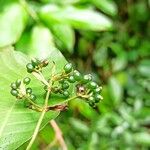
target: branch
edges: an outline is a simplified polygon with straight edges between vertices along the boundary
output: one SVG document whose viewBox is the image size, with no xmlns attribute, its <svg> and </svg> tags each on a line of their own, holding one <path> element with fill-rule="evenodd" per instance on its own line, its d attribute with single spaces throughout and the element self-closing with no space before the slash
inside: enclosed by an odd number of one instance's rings
<svg viewBox="0 0 150 150">
<path fill-rule="evenodd" d="M 63 150 L 68 150 L 67 146 L 63 138 L 62 131 L 61 130 L 55 121 L 56 120 L 51 120 L 50 123 L 55 132 L 55 138 L 52 143 L 50 143 L 46 149 L 46 150 L 50 149 L 58 142 L 60 145 L 62 149 Z"/>
<path fill-rule="evenodd" d="M 37 124 L 35 129 L 31 140 L 30 141 L 30 142 L 27 147 L 26 150 L 30 150 L 32 145 L 33 145 L 34 142 L 39 131 L 42 121 L 47 110 L 48 101 L 50 94 L 50 90 L 48 90 L 45 101 L 45 104 L 40 117 Z"/>
</svg>

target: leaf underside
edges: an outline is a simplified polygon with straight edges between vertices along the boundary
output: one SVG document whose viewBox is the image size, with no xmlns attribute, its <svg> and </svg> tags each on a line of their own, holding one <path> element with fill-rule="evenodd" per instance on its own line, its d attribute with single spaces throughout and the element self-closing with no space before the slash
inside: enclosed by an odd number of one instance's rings
<svg viewBox="0 0 150 150">
<path fill-rule="evenodd" d="M 37 96 L 37 103 L 38 103 L 42 105 L 44 101 L 44 91 L 42 85 L 31 75 L 26 72 L 26 70 L 25 66 L 30 60 L 27 56 L 19 52 L 14 51 L 12 48 L 9 47 L 2 50 L 0 50 L 0 149 L 11 150 L 18 148 L 21 145 L 31 138 L 39 117 L 41 113 L 39 112 L 34 111 L 30 109 L 25 106 L 23 101 L 22 100 L 18 100 L 10 94 L 10 84 L 17 79 L 21 79 L 27 76 L 32 78 L 30 79 L 32 79 L 30 87 L 33 89 L 33 94 L 34 92 Z M 64 58 L 60 52 L 56 50 L 52 50 L 49 59 L 50 63 L 49 67 L 45 70 L 43 72 L 46 77 L 49 77 L 50 75 L 51 70 L 52 66 L 52 62 L 53 60 L 56 64 L 56 72 L 60 72 L 61 71 L 63 66 L 66 62 L 65 58 Z M 41 127 L 42 128 L 52 119 L 56 118 L 58 116 L 59 112 L 54 111 L 51 111 L 47 112 L 43 121 Z M 59 101 L 60 97 L 53 96 L 50 100 L 53 104 L 57 104 Z"/>
</svg>

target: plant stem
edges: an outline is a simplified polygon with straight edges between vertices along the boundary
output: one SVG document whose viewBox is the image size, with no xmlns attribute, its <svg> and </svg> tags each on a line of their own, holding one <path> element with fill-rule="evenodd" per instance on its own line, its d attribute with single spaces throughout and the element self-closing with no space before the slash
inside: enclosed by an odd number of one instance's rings
<svg viewBox="0 0 150 150">
<path fill-rule="evenodd" d="M 40 117 L 37 124 L 33 134 L 32 138 L 29 143 L 26 149 L 26 150 L 30 150 L 32 145 L 33 145 L 34 142 L 39 131 L 42 121 L 47 110 L 46 107 L 47 109 L 48 101 L 50 94 L 51 91 L 49 89 L 46 95 L 45 104 Z"/>
<path fill-rule="evenodd" d="M 67 150 L 67 146 L 62 135 L 62 132 L 55 120 L 51 120 L 50 123 L 55 132 L 55 139 L 51 142 L 53 143 L 51 143 L 47 146 L 45 150 L 48 150 L 51 149 L 58 141 L 60 145 L 62 150 Z"/>
<path fill-rule="evenodd" d="M 42 107 L 38 105 L 31 100 L 27 97 L 26 98 L 28 101 L 30 103 L 34 106 L 41 111 L 42 111 Z"/>
</svg>

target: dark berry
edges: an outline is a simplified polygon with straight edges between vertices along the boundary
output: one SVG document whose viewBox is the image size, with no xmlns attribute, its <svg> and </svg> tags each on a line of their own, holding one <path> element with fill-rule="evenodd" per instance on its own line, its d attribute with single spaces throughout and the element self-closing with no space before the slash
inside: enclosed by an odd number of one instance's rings
<svg viewBox="0 0 150 150">
<path fill-rule="evenodd" d="M 66 73 L 70 73 L 72 71 L 73 67 L 71 63 L 69 63 L 64 66 L 64 70 Z"/>
<path fill-rule="evenodd" d="M 32 101 L 36 100 L 36 97 L 33 93 L 32 95 L 31 93 L 30 98 Z"/>
<path fill-rule="evenodd" d="M 11 83 L 11 88 L 16 90 L 17 88 L 17 87 L 16 83 Z"/>
<path fill-rule="evenodd" d="M 95 103 L 98 103 L 102 98 L 103 97 L 99 94 L 96 94 L 94 95 Z"/>
<path fill-rule="evenodd" d="M 16 85 L 18 88 L 21 84 L 21 80 L 19 79 L 17 80 L 16 81 Z"/>
<path fill-rule="evenodd" d="M 92 101 L 89 101 L 89 106 L 94 107 L 95 105 L 96 104 Z"/>
<path fill-rule="evenodd" d="M 69 84 L 66 82 L 65 81 L 62 85 L 62 89 L 68 89 L 69 88 Z"/>
<path fill-rule="evenodd" d="M 11 93 L 13 96 L 18 96 L 18 91 L 14 89 L 13 90 L 12 88 Z"/>
<path fill-rule="evenodd" d="M 63 94 L 67 99 L 69 96 L 69 92 L 68 91 L 64 91 Z"/>
<path fill-rule="evenodd" d="M 33 67 L 37 67 L 41 62 L 41 61 L 35 58 L 31 60 L 31 61 Z"/>
<path fill-rule="evenodd" d="M 26 91 L 27 94 L 31 94 L 32 93 L 32 89 L 31 88 L 27 88 Z"/>
<path fill-rule="evenodd" d="M 27 78 L 23 78 L 25 79 L 23 80 L 24 84 L 28 85 L 30 83 L 31 79 L 29 77 L 25 77 Z"/>
<path fill-rule="evenodd" d="M 89 88 L 92 90 L 97 88 L 97 84 L 95 82 L 91 81 L 89 84 Z"/>
<path fill-rule="evenodd" d="M 90 101 L 94 102 L 94 97 L 92 96 L 91 95 L 88 99 L 88 101 Z"/>
<path fill-rule="evenodd" d="M 98 94 L 101 92 L 102 88 L 100 87 L 98 87 L 92 91 L 95 93 L 99 93 Z"/>
<path fill-rule="evenodd" d="M 73 74 L 74 78 L 76 81 L 80 81 L 82 78 L 82 76 L 80 72 L 76 70 L 74 70 Z"/>
<path fill-rule="evenodd" d="M 70 83 L 74 83 L 75 81 L 74 76 L 71 75 L 68 79 L 68 80 Z"/>
<path fill-rule="evenodd" d="M 26 66 L 27 70 L 28 73 L 32 73 L 34 70 L 34 66 L 30 63 L 29 62 Z"/>
<path fill-rule="evenodd" d="M 86 74 L 88 75 L 84 75 L 83 78 L 83 83 L 87 83 L 92 80 L 92 75 L 90 74 Z"/>
</svg>

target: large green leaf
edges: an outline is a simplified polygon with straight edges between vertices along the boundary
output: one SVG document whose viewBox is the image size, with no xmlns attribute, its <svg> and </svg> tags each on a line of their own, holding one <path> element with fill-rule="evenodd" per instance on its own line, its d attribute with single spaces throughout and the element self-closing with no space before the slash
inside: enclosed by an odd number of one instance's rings
<svg viewBox="0 0 150 150">
<path fill-rule="evenodd" d="M 38 81 L 31 75 L 26 72 L 25 64 L 29 62 L 29 58 L 28 58 L 23 54 L 20 52 L 13 51 L 11 47 L 3 49 L 2 49 L 0 53 L 0 149 L 11 150 L 15 149 L 25 142 L 30 139 L 33 133 L 35 127 L 37 123 L 39 117 L 41 113 L 39 112 L 34 111 L 26 107 L 25 106 L 23 101 L 17 101 L 10 93 L 10 83 L 14 81 L 19 78 L 21 79 L 27 76 L 31 77 L 32 81 L 30 86 L 33 90 L 33 91 L 37 96 L 37 103 L 42 104 L 44 103 L 44 91 L 42 86 L 39 81 Z M 48 77 L 51 71 L 51 67 L 52 61 L 56 61 L 56 71 L 61 71 L 62 67 L 66 62 L 66 61 L 59 51 L 55 50 L 53 52 L 52 50 L 49 58 L 50 64 L 48 68 L 43 72 L 46 77 Z M 43 128 L 46 123 L 52 119 L 53 119 L 60 113 L 55 111 L 50 111 L 48 112 L 47 112 L 42 124 L 41 128 Z M 55 95 L 51 97 L 50 101 L 57 101 L 61 98 L 62 100 L 62 98 Z"/>
<path fill-rule="evenodd" d="M 91 9 L 83 9 L 70 6 L 63 7 L 59 7 L 56 5 L 45 5 L 41 10 L 39 14 L 40 17 L 45 23 L 50 24 L 53 22 L 54 23 L 67 23 L 74 27 L 75 28 L 79 29 L 88 30 L 98 31 L 107 30 L 111 28 L 112 28 L 112 23 L 110 19 L 102 14 L 98 12 Z"/>
<path fill-rule="evenodd" d="M 23 7 L 21 6 L 17 3 L 11 3 L 3 9 L 3 10 L 0 14 L 0 43 L 0 47 L 3 47 L 8 45 L 13 44 L 19 39 L 26 24 L 27 18 L 27 14 Z"/>
</svg>

